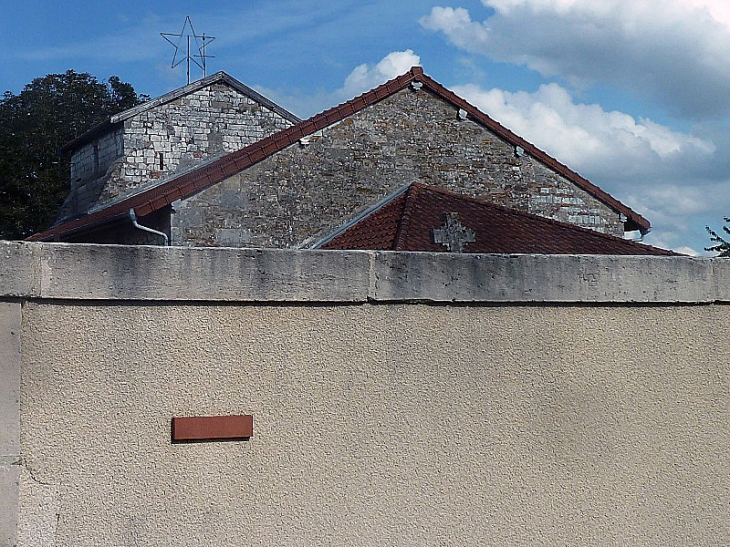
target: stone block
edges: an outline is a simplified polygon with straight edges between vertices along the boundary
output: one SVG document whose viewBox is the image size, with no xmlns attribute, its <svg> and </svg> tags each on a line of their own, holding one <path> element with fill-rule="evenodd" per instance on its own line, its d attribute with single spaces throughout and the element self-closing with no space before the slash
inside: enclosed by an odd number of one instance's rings
<svg viewBox="0 0 730 547">
<path fill-rule="evenodd" d="M 0 302 L 0 379 L 0 456 L 0 530 L 0 545 L 15 545 L 18 511 L 20 460 L 20 396 L 21 350 L 20 340 L 22 324 L 21 317 L 21 304 L 17 302 Z M 19 271 L 14 274 L 27 275 L 30 282 L 36 277 L 31 274 L 35 261 L 21 246 L 13 245 L 6 256 Z M 0 263 L 0 292 L 7 293 L 10 287 L 3 289 L 5 282 L 12 286 L 13 281 L 2 275 L 2 267 Z M 31 286 L 30 293 L 35 292 Z"/>
<path fill-rule="evenodd" d="M 17 457 L 14 462 L 9 459 L 0 457 L 0 492 L 2 492 L 2 496 L 0 496 L 0 545 L 4 546 L 13 547 L 17 545 L 17 532 L 19 516 L 19 488 L 20 472 L 21 468 Z"/>
</svg>

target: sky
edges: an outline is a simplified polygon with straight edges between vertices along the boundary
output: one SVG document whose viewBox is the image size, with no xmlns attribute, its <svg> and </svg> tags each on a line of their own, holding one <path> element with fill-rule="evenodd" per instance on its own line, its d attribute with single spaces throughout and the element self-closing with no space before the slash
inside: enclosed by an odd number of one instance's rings
<svg viewBox="0 0 730 547">
<path fill-rule="evenodd" d="M 727 0 L 355 0 L 197 1 L 112 1 L 0 0 L 2 44 L 0 51 L 0 92 L 18 93 L 35 78 L 72 69 L 104 80 L 114 75 L 132 84 L 137 92 L 156 97 L 187 83 L 186 62 L 172 68 L 175 49 L 159 33 L 180 33 L 188 15 L 197 35 L 215 36 L 207 51 L 207 74 L 222 70 L 303 118 L 347 100 L 419 64 L 425 73 L 650 220 L 652 229 L 643 242 L 693 255 L 710 255 L 703 248 L 712 245 L 704 226 L 720 231 L 730 211 L 730 4 Z M 191 79 L 202 78 L 202 70 L 192 65 Z"/>
</svg>

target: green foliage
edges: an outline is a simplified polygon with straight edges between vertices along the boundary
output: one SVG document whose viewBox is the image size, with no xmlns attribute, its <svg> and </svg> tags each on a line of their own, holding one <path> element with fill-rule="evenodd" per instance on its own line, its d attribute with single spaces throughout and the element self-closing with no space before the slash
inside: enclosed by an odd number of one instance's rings
<svg viewBox="0 0 730 547">
<path fill-rule="evenodd" d="M 710 247 L 705 248 L 706 251 L 713 251 L 718 252 L 720 257 L 730 258 L 730 243 L 708 226 L 706 226 L 706 229 L 710 235 L 710 240 L 717 244 Z M 730 235 L 730 228 L 727 226 L 723 226 L 723 230 L 725 233 Z M 730 218 L 725 217 L 725 222 L 730 223 Z"/>
<path fill-rule="evenodd" d="M 132 86 L 113 76 L 105 83 L 88 74 L 70 70 L 63 74 L 52 74 L 32 80 L 17 96 L 7 91 L 0 100 L 0 239 L 22 239 L 51 225 L 58 209 L 69 191 L 69 161 L 60 157 L 57 152 L 58 148 L 116 113 L 134 106 L 146 99 L 135 92 Z"/>
</svg>

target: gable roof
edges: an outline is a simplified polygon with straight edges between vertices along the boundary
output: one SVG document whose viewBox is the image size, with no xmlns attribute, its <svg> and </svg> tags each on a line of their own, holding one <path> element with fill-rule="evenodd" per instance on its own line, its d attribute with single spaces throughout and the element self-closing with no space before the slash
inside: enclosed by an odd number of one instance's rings
<svg viewBox="0 0 730 547">
<path fill-rule="evenodd" d="M 138 217 L 142 217 L 207 188 L 255 164 L 312 134 L 336 123 L 406 88 L 415 82 L 444 100 L 465 111 L 469 117 L 512 145 L 521 147 L 525 152 L 563 176 L 577 186 L 608 206 L 626 217 L 625 229 L 649 232 L 650 226 L 649 221 L 541 150 L 504 127 L 434 80 L 424 74 L 421 67 L 413 67 L 407 72 L 355 98 L 298 123 L 237 151 L 228 154 L 184 174 L 175 177 L 139 193 L 73 220 L 68 221 L 32 236 L 28 240 L 46 240 L 61 239 L 67 234 L 94 228 L 128 213 L 129 209 L 134 209 Z"/>
<path fill-rule="evenodd" d="M 471 241 L 464 244 L 463 252 L 474 253 L 574 254 L 630 255 L 677 255 L 674 252 L 634 242 L 573 225 L 508 208 L 419 183 L 412 183 L 363 217 L 337 231 L 314 247 L 324 249 L 416 251 L 443 252 L 448 250 L 445 245 L 434 241 L 435 232 L 443 228 L 448 214 L 458 221 L 459 229 L 470 232 Z"/>
<path fill-rule="evenodd" d="M 153 109 L 217 83 L 227 84 L 240 93 L 295 124 L 302 120 L 298 117 L 224 72 L 220 71 L 214 74 L 167 93 L 157 98 L 143 103 L 114 115 L 101 124 L 91 129 L 58 149 L 60 154 L 66 154 L 81 145 L 108 131 L 112 127 L 139 114 Z"/>
</svg>

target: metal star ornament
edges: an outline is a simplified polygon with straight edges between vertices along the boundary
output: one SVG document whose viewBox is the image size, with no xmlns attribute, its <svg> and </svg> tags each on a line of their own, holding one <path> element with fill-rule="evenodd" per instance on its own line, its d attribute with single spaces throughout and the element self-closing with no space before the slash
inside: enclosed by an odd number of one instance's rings
<svg viewBox="0 0 730 547">
<path fill-rule="evenodd" d="M 181 32 L 177 34 L 173 33 L 160 33 L 163 38 L 175 48 L 175 52 L 172 60 L 171 69 L 179 66 L 183 61 L 187 61 L 187 83 L 190 84 L 190 71 L 191 61 L 196 65 L 203 70 L 203 77 L 207 76 L 206 59 L 214 56 L 206 55 L 206 48 L 211 42 L 215 40 L 215 36 L 197 35 L 195 32 L 190 17 L 186 16 Z M 191 37 L 195 49 L 197 49 L 198 53 L 191 55 Z M 181 54 L 181 50 L 187 53 L 184 57 Z M 170 38 L 177 38 L 176 42 Z M 180 57 L 178 61 L 178 54 Z"/>
</svg>

